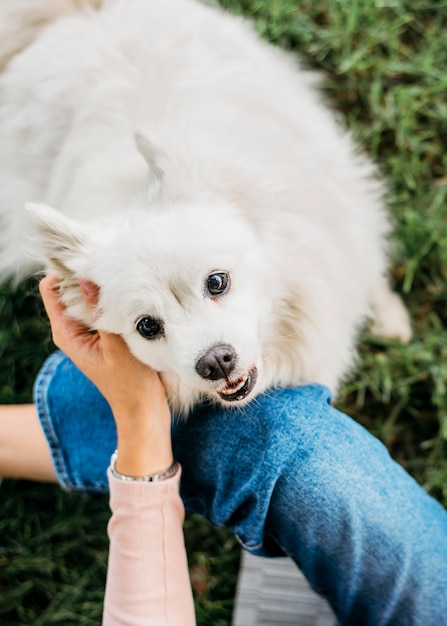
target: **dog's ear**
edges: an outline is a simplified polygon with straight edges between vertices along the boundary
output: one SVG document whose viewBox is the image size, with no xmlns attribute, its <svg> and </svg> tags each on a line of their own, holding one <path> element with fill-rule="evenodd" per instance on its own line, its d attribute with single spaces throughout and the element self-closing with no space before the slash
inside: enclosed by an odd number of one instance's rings
<svg viewBox="0 0 447 626">
<path fill-rule="evenodd" d="M 157 141 L 145 131 L 139 130 L 135 134 L 135 143 L 138 150 L 145 160 L 149 167 L 149 187 L 148 192 L 150 201 L 155 199 L 162 193 L 165 176 L 165 171 L 168 160 L 167 155 Z"/>
<path fill-rule="evenodd" d="M 27 203 L 26 207 L 37 230 L 37 248 L 40 259 L 45 261 L 47 268 L 62 279 L 76 278 L 81 268 L 80 266 L 85 257 L 85 250 L 90 239 L 88 227 L 65 216 L 48 206 L 41 204 Z"/>
<path fill-rule="evenodd" d="M 98 312 L 93 316 L 92 312 L 85 302 L 78 283 L 78 278 L 91 279 L 86 270 L 90 265 L 91 244 L 93 236 L 93 227 L 84 223 L 77 222 L 63 215 L 59 212 L 45 205 L 28 203 L 26 207 L 35 226 L 37 231 L 33 247 L 33 256 L 37 256 L 40 263 L 45 262 L 47 270 L 59 277 L 59 294 L 70 315 L 84 324 L 93 328 Z"/>
</svg>

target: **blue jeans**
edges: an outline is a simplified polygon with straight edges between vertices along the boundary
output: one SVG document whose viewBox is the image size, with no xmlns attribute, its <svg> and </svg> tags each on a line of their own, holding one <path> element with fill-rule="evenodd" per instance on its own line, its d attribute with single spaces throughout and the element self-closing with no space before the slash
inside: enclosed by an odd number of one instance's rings
<svg viewBox="0 0 447 626">
<path fill-rule="evenodd" d="M 266 393 L 242 409 L 230 410 L 210 406 L 198 408 L 187 421 L 178 421 L 173 426 L 174 451 L 183 467 L 181 494 L 187 510 L 205 515 L 214 524 L 228 526 L 246 549 L 258 555 L 291 555 L 314 589 L 328 600 L 342 626 L 441 626 L 447 624 L 447 513 L 398 465 L 392 461 L 383 445 L 353 420 L 331 407 L 329 390 L 317 384 Z M 107 491 L 106 469 L 116 444 L 115 426 L 109 407 L 97 390 L 63 354 L 57 352 L 45 364 L 36 382 L 35 397 L 39 412 L 52 452 L 56 471 L 61 485 L 68 490 Z"/>
</svg>

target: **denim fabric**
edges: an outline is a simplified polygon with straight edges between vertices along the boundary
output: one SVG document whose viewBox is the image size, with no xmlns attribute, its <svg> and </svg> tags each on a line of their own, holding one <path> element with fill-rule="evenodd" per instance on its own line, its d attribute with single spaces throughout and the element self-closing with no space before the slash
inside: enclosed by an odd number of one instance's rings
<svg viewBox="0 0 447 626">
<path fill-rule="evenodd" d="M 214 524 L 228 526 L 247 550 L 260 555 L 290 555 L 297 563 L 315 590 L 328 599 L 342 626 L 447 626 L 447 514 L 401 467 L 392 461 L 383 445 L 354 421 L 330 406 L 330 393 L 316 384 L 293 389 L 275 390 L 260 397 L 244 408 L 226 411 L 217 407 L 200 407 L 186 420 L 173 423 L 173 438 L 175 453 L 183 468 L 181 492 L 187 510 L 204 514 Z M 42 423 L 50 444 L 59 481 L 65 489 L 99 491 L 107 489 L 106 469 L 116 444 L 115 426 L 108 406 L 94 386 L 59 352 L 46 362 L 36 383 L 35 396 Z"/>
</svg>

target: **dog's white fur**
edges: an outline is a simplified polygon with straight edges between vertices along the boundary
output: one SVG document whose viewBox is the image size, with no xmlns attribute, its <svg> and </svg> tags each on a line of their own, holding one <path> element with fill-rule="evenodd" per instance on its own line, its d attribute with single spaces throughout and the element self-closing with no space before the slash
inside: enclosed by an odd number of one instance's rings
<svg viewBox="0 0 447 626">
<path fill-rule="evenodd" d="M 6 67 L 0 79 L 0 269 L 2 277 L 22 276 L 44 263 L 62 279 L 62 294 L 71 314 L 91 325 L 76 279 L 92 280 L 101 287 L 96 327 L 121 334 L 137 357 L 162 372 L 174 410 L 186 411 L 205 395 L 215 399 L 224 381 L 204 380 L 196 371 L 197 360 L 213 346 L 222 343 L 234 347 L 238 359 L 230 383 L 257 366 L 258 380 L 245 402 L 269 386 L 321 382 L 336 390 L 353 361 L 355 336 L 368 315 L 374 315 L 378 332 L 408 340 L 410 332 L 407 311 L 386 285 L 386 240 L 390 228 L 382 200 L 382 187 L 370 162 L 358 154 L 320 101 L 312 84 L 314 80 L 282 52 L 260 41 L 246 22 L 191 0 L 108 0 L 101 9 L 85 8 L 89 1 L 39 0 L 41 26 L 27 31 L 36 0 L 0 0 L 0 41 L 16 42 L 0 47 L 0 66 Z M 214 269 L 230 272 L 231 288 L 220 298 L 208 297 L 205 280 Z M 164 321 L 164 336 L 154 340 L 143 339 L 135 330 L 135 322 L 145 314 Z M 42 250 L 40 258 L 31 262 L 25 247 L 37 224 Z M 31 209 L 33 220 L 23 207 L 30 201 L 55 207 L 58 211 L 40 206 Z M 19 29 L 32 33 L 16 46 Z"/>
</svg>

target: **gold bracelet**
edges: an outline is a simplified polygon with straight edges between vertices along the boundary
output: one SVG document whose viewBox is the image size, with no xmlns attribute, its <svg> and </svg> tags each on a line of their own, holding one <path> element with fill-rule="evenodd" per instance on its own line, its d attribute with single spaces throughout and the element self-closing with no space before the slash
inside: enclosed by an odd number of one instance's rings
<svg viewBox="0 0 447 626">
<path fill-rule="evenodd" d="M 118 458 L 118 452 L 119 451 L 115 450 L 111 457 L 110 463 L 111 471 L 114 477 L 122 481 L 129 482 L 157 482 L 166 480 L 176 475 L 180 464 L 176 461 L 164 472 L 152 475 L 141 476 L 130 476 L 122 474 L 115 469 L 116 462 Z"/>
</svg>

